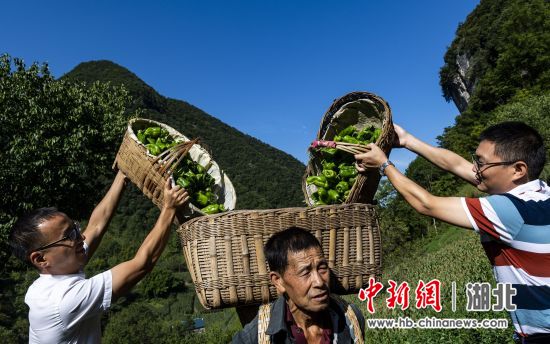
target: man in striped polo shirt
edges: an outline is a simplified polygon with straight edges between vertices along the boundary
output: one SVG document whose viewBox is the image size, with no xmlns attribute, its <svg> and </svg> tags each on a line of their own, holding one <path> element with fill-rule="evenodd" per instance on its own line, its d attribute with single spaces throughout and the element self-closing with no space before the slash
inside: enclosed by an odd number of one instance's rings
<svg viewBox="0 0 550 344">
<path fill-rule="evenodd" d="M 479 198 L 449 197 L 434 196 L 399 172 L 377 145 L 371 144 L 369 153 L 356 155 L 359 171 L 364 172 L 366 168 L 379 168 L 380 173 L 386 176 L 396 189 L 414 209 L 421 213 L 461 227 L 472 229 L 479 233 L 483 247 L 492 265 L 495 277 L 498 282 L 511 284 L 517 292 L 513 300 L 517 310 L 509 312 L 517 334 L 521 343 L 550 343 L 550 188 L 539 177 L 545 164 L 546 156 L 543 140 L 536 130 L 522 122 L 505 122 L 485 129 L 480 136 L 480 142 L 470 162 L 457 154 L 445 149 L 432 146 L 423 142 L 396 125 L 395 129 L 398 136 L 397 147 L 404 147 L 422 156 L 439 167 L 460 177 L 490 196 Z"/>
</svg>

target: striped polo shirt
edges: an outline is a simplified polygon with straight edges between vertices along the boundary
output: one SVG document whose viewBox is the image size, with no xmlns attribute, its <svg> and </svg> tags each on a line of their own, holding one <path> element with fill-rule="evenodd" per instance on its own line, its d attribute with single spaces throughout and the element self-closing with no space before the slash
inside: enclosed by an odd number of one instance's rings
<svg viewBox="0 0 550 344">
<path fill-rule="evenodd" d="M 462 198 L 462 204 L 474 229 L 479 233 L 482 245 L 493 267 L 493 271 L 497 282 L 512 284 L 517 293 L 511 300 L 516 306 L 516 311 L 509 312 L 515 328 L 518 333 L 528 334 L 539 333 L 550 333 L 550 189 L 543 181 L 535 180 L 517 187 L 507 193 L 480 198 Z"/>
</svg>

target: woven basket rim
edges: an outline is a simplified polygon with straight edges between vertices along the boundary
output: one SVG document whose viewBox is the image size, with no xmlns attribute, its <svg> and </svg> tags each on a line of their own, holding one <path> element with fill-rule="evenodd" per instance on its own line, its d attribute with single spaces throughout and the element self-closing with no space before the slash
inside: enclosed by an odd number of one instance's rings
<svg viewBox="0 0 550 344">
<path fill-rule="evenodd" d="M 139 117 L 135 117 L 130 119 L 128 123 L 127 129 L 129 136 L 137 142 L 141 146 L 146 147 L 145 144 L 140 141 L 137 137 L 136 133 L 134 131 L 133 125 L 139 122 L 144 122 L 152 125 L 153 126 L 158 126 L 162 128 L 167 130 L 171 136 L 179 138 L 183 138 L 185 142 L 190 141 L 190 139 L 186 136 L 170 126 L 161 122 L 149 119 Z M 146 153 L 149 156 L 155 158 L 155 156 L 151 155 L 146 148 Z M 195 144 L 199 147 L 201 145 Z"/>
<path fill-rule="evenodd" d="M 306 207 L 291 207 L 283 208 L 261 209 L 243 209 L 208 215 L 192 219 L 180 225 L 176 232 L 180 233 L 185 227 L 193 225 L 195 222 L 204 221 L 214 221 L 221 217 L 239 216 L 240 215 L 256 214 L 261 215 L 265 214 L 291 212 L 294 213 L 298 212 L 319 211 L 323 211 L 329 209 L 335 209 L 357 207 L 361 208 L 376 209 L 375 205 L 363 203 L 343 203 L 345 204 L 323 205 L 314 207 L 310 206 Z"/>
</svg>

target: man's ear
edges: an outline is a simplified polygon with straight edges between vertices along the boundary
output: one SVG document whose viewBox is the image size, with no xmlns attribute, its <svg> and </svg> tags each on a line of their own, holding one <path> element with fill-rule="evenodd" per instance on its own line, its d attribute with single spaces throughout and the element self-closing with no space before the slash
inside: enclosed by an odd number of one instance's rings
<svg viewBox="0 0 550 344">
<path fill-rule="evenodd" d="M 277 272 L 274 271 L 270 271 L 269 275 L 271 283 L 275 286 L 278 294 L 281 295 L 285 292 L 286 292 L 286 290 L 284 286 L 284 282 L 281 275 Z"/>
<path fill-rule="evenodd" d="M 528 168 L 526 163 L 522 161 L 519 161 L 514 164 L 514 181 L 517 180 L 521 179 L 527 176 L 528 178 Z"/>
<path fill-rule="evenodd" d="M 38 251 L 37 251 L 30 253 L 29 259 L 34 266 L 40 270 L 41 270 L 48 266 L 48 261 L 47 261 L 42 253 Z"/>
</svg>

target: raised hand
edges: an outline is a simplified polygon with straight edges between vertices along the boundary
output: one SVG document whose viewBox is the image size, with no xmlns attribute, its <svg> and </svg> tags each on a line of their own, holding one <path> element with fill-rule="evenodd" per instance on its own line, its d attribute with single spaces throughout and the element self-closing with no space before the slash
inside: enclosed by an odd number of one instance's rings
<svg viewBox="0 0 550 344">
<path fill-rule="evenodd" d="M 183 205 L 189 201 L 189 197 L 188 192 L 184 189 L 177 185 L 173 187 L 171 182 L 171 178 L 168 178 L 165 184 L 164 189 L 164 208 L 176 208 Z"/>
</svg>

